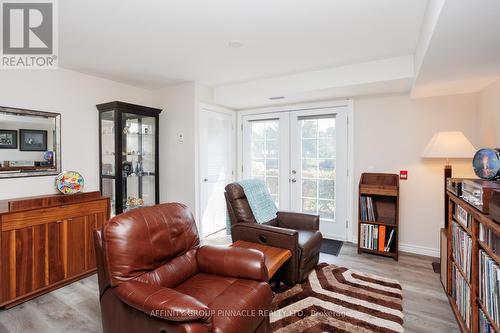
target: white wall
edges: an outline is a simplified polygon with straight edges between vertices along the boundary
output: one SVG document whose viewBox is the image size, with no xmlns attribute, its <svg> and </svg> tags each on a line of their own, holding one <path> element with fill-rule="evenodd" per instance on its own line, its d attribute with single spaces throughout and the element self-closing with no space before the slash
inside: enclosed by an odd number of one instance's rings
<svg viewBox="0 0 500 333">
<path fill-rule="evenodd" d="M 62 167 L 66 170 L 78 170 L 85 179 L 85 191 L 99 190 L 98 171 L 99 155 L 98 138 L 98 116 L 96 104 L 117 100 L 144 105 L 150 105 L 152 101 L 152 93 L 147 90 L 67 70 L 3 70 L 0 76 L 0 105 L 14 107 L 61 113 L 62 131 L 61 135 L 62 155 Z M 0 200 L 18 197 L 56 193 L 53 176 L 41 177 L 6 179 L 0 179 Z"/>
<path fill-rule="evenodd" d="M 483 90 L 480 94 L 479 101 L 480 115 L 479 119 L 480 123 L 481 146 L 485 147 L 500 147 L 500 79 Z"/>
<path fill-rule="evenodd" d="M 213 92 L 212 88 L 193 82 L 183 83 L 164 87 L 153 91 L 153 104 L 157 107 L 164 109 L 160 117 L 160 202 L 180 202 L 186 204 L 197 218 L 199 211 L 199 199 L 197 195 L 199 175 L 198 168 L 199 164 L 198 153 L 198 119 L 200 103 L 213 104 Z M 183 135 L 183 142 L 179 141 L 179 134 Z"/>
<path fill-rule="evenodd" d="M 160 202 L 180 202 L 186 204 L 195 213 L 196 201 L 195 148 L 196 141 L 195 118 L 195 107 L 196 103 L 194 82 L 189 82 L 158 89 L 153 91 L 153 105 L 164 110 L 160 116 Z M 183 134 L 184 142 L 179 142 L 179 134 Z"/>
<path fill-rule="evenodd" d="M 480 140 L 477 122 L 478 114 L 478 95 L 460 95 L 414 100 L 405 95 L 358 98 L 354 100 L 354 155 L 355 195 L 354 210 L 357 217 L 357 186 L 361 172 L 378 172 L 399 173 L 399 170 L 408 170 L 410 179 L 400 182 L 400 250 L 438 256 L 439 250 L 439 229 L 444 223 L 444 199 L 443 166 L 446 161 L 436 160 L 422 160 L 421 155 L 426 145 L 436 131 L 457 130 L 463 131 L 473 145 L 478 146 Z M 454 177 L 474 177 L 470 161 L 452 161 Z"/>
</svg>

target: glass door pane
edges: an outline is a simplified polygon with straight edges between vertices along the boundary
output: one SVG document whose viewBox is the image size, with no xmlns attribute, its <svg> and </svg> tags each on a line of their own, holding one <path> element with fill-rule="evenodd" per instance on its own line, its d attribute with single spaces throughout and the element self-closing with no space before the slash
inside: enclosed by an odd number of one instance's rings
<svg viewBox="0 0 500 333">
<path fill-rule="evenodd" d="M 155 158 L 155 118 L 151 117 L 128 113 L 123 113 L 122 118 L 122 171 L 123 193 L 123 211 L 144 206 L 154 205 L 156 200 L 155 185 L 156 172 L 155 167 L 156 163 Z"/>
<path fill-rule="evenodd" d="M 116 157 L 115 146 L 115 110 L 108 111 L 100 113 L 101 138 L 101 167 L 100 171 L 102 195 L 110 197 L 111 207 L 111 212 L 114 217 L 116 209 L 115 174 L 115 161 Z"/>
<path fill-rule="evenodd" d="M 329 118 L 309 119 L 299 119 L 300 137 L 301 163 L 302 167 L 300 171 L 302 191 L 301 195 L 302 211 L 306 213 L 319 214 L 323 220 L 330 221 L 335 221 L 335 119 L 333 116 Z"/>
<path fill-rule="evenodd" d="M 251 147 L 250 156 L 250 178 L 257 178 L 265 181 L 276 204 L 279 205 L 279 164 L 280 160 L 279 143 L 279 120 L 273 118 L 272 120 L 250 121 L 250 143 Z"/>
<path fill-rule="evenodd" d="M 102 155 L 101 174 L 107 176 L 114 176 L 115 164 L 115 111 L 109 111 L 107 112 L 101 112 L 101 143 Z"/>
</svg>

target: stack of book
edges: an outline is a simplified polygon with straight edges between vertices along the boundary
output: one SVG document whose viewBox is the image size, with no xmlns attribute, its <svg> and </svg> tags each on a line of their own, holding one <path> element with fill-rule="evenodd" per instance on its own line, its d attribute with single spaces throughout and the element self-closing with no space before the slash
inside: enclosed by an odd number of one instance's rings
<svg viewBox="0 0 500 333">
<path fill-rule="evenodd" d="M 500 327 L 500 267 L 485 251 L 481 250 L 479 252 L 479 299 L 486 309 L 492 320 Z"/>
<path fill-rule="evenodd" d="M 496 235 L 493 231 L 482 224 L 479 224 L 479 240 L 483 242 L 486 245 L 496 254 L 500 254 L 500 237 L 496 236 Z"/>
<path fill-rule="evenodd" d="M 373 203 L 373 198 L 369 196 L 361 196 L 360 198 L 361 214 L 361 220 L 366 221 L 376 221 L 376 212 L 375 207 Z"/>
<path fill-rule="evenodd" d="M 494 328 L 490 323 L 484 313 L 480 308 L 479 310 L 479 333 L 495 333 L 495 329 Z"/>
<path fill-rule="evenodd" d="M 463 277 L 455 266 L 453 266 L 452 273 L 452 296 L 454 299 L 457 306 L 459 312 L 467 327 L 470 329 L 471 315 L 471 295 L 469 286 Z"/>
<path fill-rule="evenodd" d="M 366 249 L 381 251 L 386 252 L 390 252 L 392 247 L 395 242 L 395 228 L 387 227 L 382 225 L 362 224 L 360 232 L 361 232 L 360 239 L 361 243 L 360 246 Z"/>
<path fill-rule="evenodd" d="M 466 228 L 470 228 L 472 224 L 472 215 L 465 210 L 464 208 L 457 204 L 455 209 L 455 213 L 454 218 L 459 222 Z"/>
<path fill-rule="evenodd" d="M 471 269 L 472 249 L 472 240 L 468 233 L 462 229 L 460 225 L 453 221 L 452 228 L 452 240 L 453 258 L 455 262 L 462 270 L 465 274 L 469 282 L 470 280 Z"/>
</svg>

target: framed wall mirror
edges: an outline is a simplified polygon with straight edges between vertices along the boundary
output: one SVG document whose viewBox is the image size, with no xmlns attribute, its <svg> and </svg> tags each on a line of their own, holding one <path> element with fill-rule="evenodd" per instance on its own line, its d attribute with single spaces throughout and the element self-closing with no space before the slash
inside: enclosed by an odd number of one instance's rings
<svg viewBox="0 0 500 333">
<path fill-rule="evenodd" d="M 61 134 L 61 115 L 57 113 L 38 111 L 0 106 L 0 178 L 30 177 L 55 175 L 61 172 L 61 146 L 60 142 Z"/>
</svg>

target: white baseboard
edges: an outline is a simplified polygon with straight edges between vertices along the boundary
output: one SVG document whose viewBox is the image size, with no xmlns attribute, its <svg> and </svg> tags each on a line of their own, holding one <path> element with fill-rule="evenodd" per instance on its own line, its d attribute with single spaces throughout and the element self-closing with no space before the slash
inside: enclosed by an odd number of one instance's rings
<svg viewBox="0 0 500 333">
<path fill-rule="evenodd" d="M 331 234 L 327 234 L 322 232 L 322 235 L 324 239 L 336 240 L 341 241 L 348 241 L 345 238 L 337 235 Z"/>
<path fill-rule="evenodd" d="M 406 244 L 401 244 L 400 242 L 399 247 L 399 251 L 402 252 L 412 253 L 415 254 L 429 256 L 439 258 L 440 256 L 440 250 L 435 248 L 426 247 L 414 245 Z"/>
</svg>

